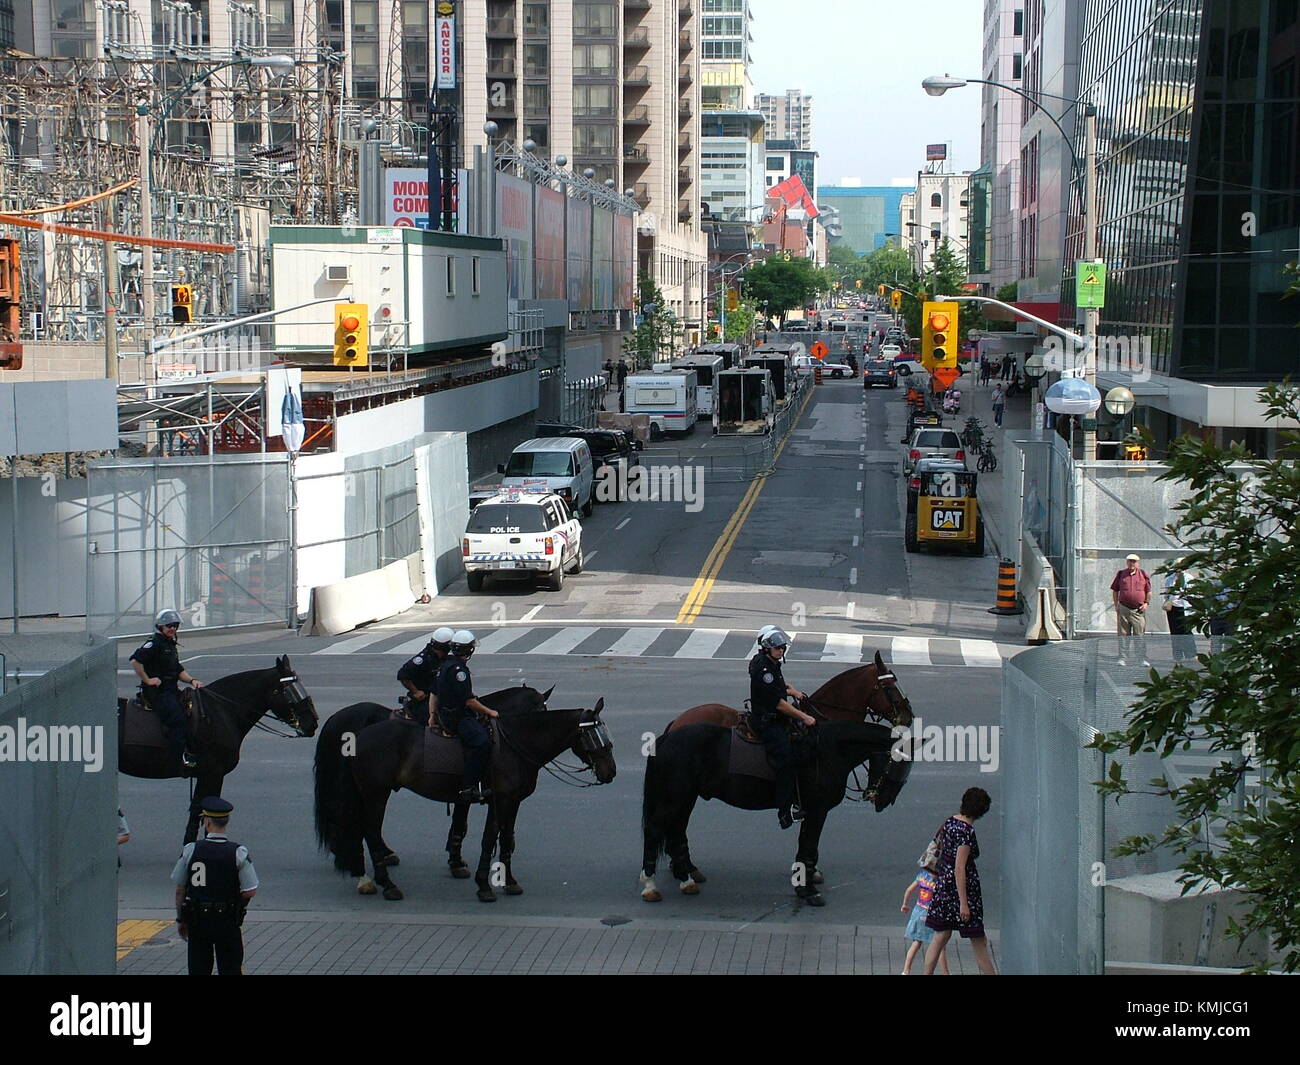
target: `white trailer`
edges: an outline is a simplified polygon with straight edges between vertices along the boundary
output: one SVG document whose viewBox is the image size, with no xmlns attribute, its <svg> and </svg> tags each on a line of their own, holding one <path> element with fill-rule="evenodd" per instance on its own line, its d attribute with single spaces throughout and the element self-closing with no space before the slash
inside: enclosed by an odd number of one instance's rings
<svg viewBox="0 0 1300 1065">
<path fill-rule="evenodd" d="M 776 404 L 771 374 L 764 368 L 736 369 L 720 371 L 716 377 L 716 399 L 713 420 L 714 432 L 719 435 L 757 435 L 769 433 L 773 429 Z"/>
<path fill-rule="evenodd" d="M 657 439 L 667 432 L 689 433 L 693 431 L 698 417 L 698 388 L 696 374 L 692 371 L 670 373 L 628 375 L 624 387 L 624 411 L 631 415 L 644 414 L 650 417 L 650 438 Z"/>
<path fill-rule="evenodd" d="M 725 368 L 723 356 L 702 351 L 697 351 L 681 358 L 673 363 L 672 370 L 678 372 L 694 372 L 697 379 L 697 401 L 699 416 L 711 417 L 714 410 L 714 381 L 716 374 Z"/>
</svg>

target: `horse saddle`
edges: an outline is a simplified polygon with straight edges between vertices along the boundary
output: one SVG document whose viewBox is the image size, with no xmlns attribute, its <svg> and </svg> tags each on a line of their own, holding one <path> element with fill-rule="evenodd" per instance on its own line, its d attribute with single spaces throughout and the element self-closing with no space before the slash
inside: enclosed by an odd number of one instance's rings
<svg viewBox="0 0 1300 1065">
<path fill-rule="evenodd" d="M 728 772 L 733 775 L 747 776 L 765 780 L 775 780 L 775 772 L 770 763 L 763 743 L 753 731 L 748 714 L 743 714 L 741 723 L 731 729 Z"/>
<path fill-rule="evenodd" d="M 119 699 L 119 730 L 120 746 L 163 749 L 167 747 L 161 719 L 152 707 L 145 703 L 141 694 L 137 692 L 131 699 Z M 193 745 L 202 711 L 194 705 L 191 688 L 180 691 L 180 704 L 186 715 L 186 732 L 187 740 Z"/>
<path fill-rule="evenodd" d="M 434 728 L 423 728 L 421 760 L 421 773 L 426 776 L 436 775 L 461 776 L 464 771 L 464 749 L 459 737 L 453 733 L 448 732 L 439 721 Z M 489 737 L 494 752 L 497 745 L 497 730 L 489 725 Z"/>
</svg>

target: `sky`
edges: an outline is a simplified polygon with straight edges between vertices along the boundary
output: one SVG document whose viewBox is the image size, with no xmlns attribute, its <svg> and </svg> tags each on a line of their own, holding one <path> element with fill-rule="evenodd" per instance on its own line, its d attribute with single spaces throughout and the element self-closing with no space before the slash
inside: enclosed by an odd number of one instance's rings
<svg viewBox="0 0 1300 1065">
<path fill-rule="evenodd" d="M 756 92 L 779 94 L 797 88 L 813 97 L 813 148 L 818 151 L 818 184 L 838 184 L 844 177 L 859 177 L 864 185 L 914 184 L 917 171 L 925 166 L 925 144 L 948 142 L 950 170 L 973 170 L 979 167 L 980 86 L 969 86 L 936 99 L 926 95 L 919 84 L 928 73 L 978 78 L 981 69 L 983 0 L 922 0 L 918 5 L 885 0 L 750 0 L 753 38 L 751 74 Z"/>
</svg>

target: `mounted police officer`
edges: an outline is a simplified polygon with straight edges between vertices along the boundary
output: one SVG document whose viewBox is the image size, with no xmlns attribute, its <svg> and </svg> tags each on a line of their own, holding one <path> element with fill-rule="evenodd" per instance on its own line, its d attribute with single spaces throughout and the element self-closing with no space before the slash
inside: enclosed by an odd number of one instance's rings
<svg viewBox="0 0 1300 1065">
<path fill-rule="evenodd" d="M 145 702 L 159 716 L 169 748 L 185 770 L 193 769 L 198 763 L 186 748 L 186 718 L 180 702 L 179 682 L 186 682 L 196 689 L 203 687 L 181 664 L 177 646 L 177 635 L 181 622 L 180 614 L 173 609 L 164 609 L 157 614 L 155 634 L 131 655 L 130 660 L 133 669 L 142 684 L 142 692 Z"/>
<path fill-rule="evenodd" d="M 464 786 L 458 797 L 459 802 L 486 802 L 491 796 L 490 789 L 481 787 L 490 761 L 490 736 L 481 718 L 498 718 L 497 712 L 482 704 L 473 694 L 472 678 L 467 664 L 475 649 L 476 637 L 468 630 L 458 630 L 453 635 L 450 651 L 439 672 L 436 687 L 438 717 L 444 727 L 459 737 L 464 749 Z"/>
<path fill-rule="evenodd" d="M 759 649 L 749 663 L 751 715 L 754 729 L 762 740 L 776 772 L 776 795 L 779 823 L 782 829 L 790 828 L 795 818 L 791 809 L 794 801 L 797 781 L 798 762 L 789 731 L 789 718 L 810 726 L 816 723 L 814 718 L 798 709 L 791 703 L 790 698 L 803 699 L 805 694 L 785 682 L 782 672 L 782 664 L 790 639 L 783 630 L 769 625 L 759 633 Z"/>
<path fill-rule="evenodd" d="M 436 707 L 431 707 L 430 700 L 436 701 L 435 690 L 439 671 L 450 650 L 453 632 L 449 627 L 443 626 L 434 631 L 424 649 L 404 664 L 397 673 L 397 679 L 406 689 L 410 695 L 407 705 L 408 714 L 419 724 L 429 725 L 433 724 Z"/>
<path fill-rule="evenodd" d="M 249 900 L 255 895 L 259 882 L 247 849 L 225 835 L 233 804 L 219 797 L 207 797 L 201 801 L 205 838 L 186 845 L 172 872 L 180 936 L 188 942 L 188 970 L 190 975 L 211 975 L 214 955 L 219 975 L 241 975 L 244 952 L 241 928 Z"/>
</svg>

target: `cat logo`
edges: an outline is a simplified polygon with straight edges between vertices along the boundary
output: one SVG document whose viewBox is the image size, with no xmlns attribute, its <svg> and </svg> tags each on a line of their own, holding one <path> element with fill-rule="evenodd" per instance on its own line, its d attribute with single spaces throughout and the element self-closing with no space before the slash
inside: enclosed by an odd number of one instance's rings
<svg viewBox="0 0 1300 1065">
<path fill-rule="evenodd" d="M 936 531 L 945 531 L 960 532 L 963 527 L 965 513 L 963 509 L 948 509 L 934 508 L 931 512 L 932 528 Z"/>
</svg>

